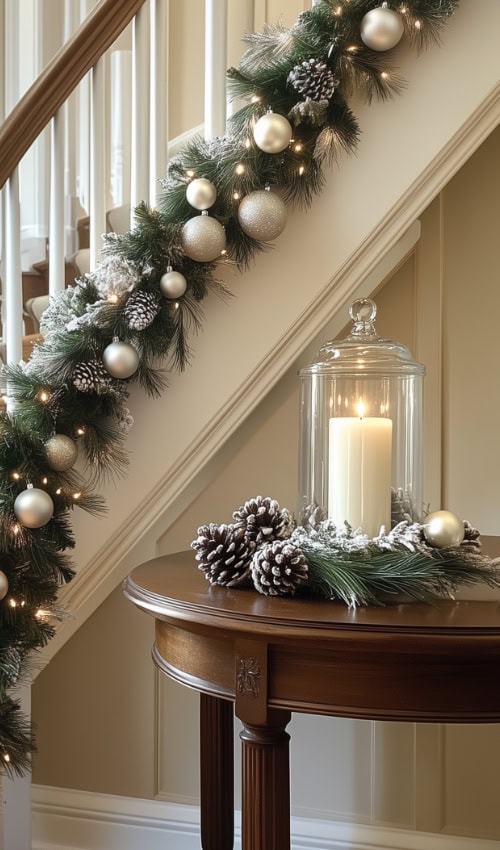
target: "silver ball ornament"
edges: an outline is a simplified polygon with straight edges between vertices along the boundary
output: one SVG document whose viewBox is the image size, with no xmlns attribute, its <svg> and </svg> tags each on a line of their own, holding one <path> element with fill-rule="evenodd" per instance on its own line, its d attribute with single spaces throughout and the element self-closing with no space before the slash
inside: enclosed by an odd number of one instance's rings
<svg viewBox="0 0 500 850">
<path fill-rule="evenodd" d="M 423 531 L 426 541 L 432 546 L 436 548 L 444 548 L 460 545 L 464 537 L 464 522 L 455 514 L 449 511 L 443 510 L 430 513 L 424 518 L 423 525 Z"/>
<path fill-rule="evenodd" d="M 53 516 L 54 506 L 52 499 L 47 492 L 38 488 L 29 487 L 18 495 L 14 503 L 14 512 L 21 525 L 31 529 L 39 528 L 47 524 Z"/>
<path fill-rule="evenodd" d="M 256 190 L 243 198 L 238 209 L 238 221 L 245 234 L 260 241 L 266 242 L 277 238 L 283 231 L 286 225 L 287 215 L 286 206 L 279 196 L 267 190 Z"/>
<path fill-rule="evenodd" d="M 78 447 L 74 440 L 69 436 L 62 434 L 55 434 L 47 440 L 44 446 L 45 455 L 48 465 L 52 470 L 60 472 L 66 471 L 73 467 L 78 457 Z"/>
<path fill-rule="evenodd" d="M 219 258 L 226 245 L 226 240 L 224 228 L 215 218 L 201 214 L 190 219 L 184 224 L 181 235 L 182 248 L 185 254 L 191 259 L 200 262 L 210 262 Z"/>
<path fill-rule="evenodd" d="M 217 192 L 216 188 L 212 182 L 205 178 L 196 178 L 189 183 L 186 190 L 186 199 L 191 206 L 198 210 L 205 210 L 211 207 L 214 203 L 217 196 Z"/>
<path fill-rule="evenodd" d="M 9 586 L 7 577 L 4 572 L 0 570 L 0 600 L 4 599 L 7 594 Z"/>
<path fill-rule="evenodd" d="M 139 355 L 135 347 L 128 343 L 115 339 L 104 349 L 103 356 L 103 363 L 106 370 L 113 378 L 124 379 L 131 377 L 136 372 L 139 365 Z"/>
<path fill-rule="evenodd" d="M 175 299 L 182 297 L 186 291 L 187 285 L 186 278 L 180 273 L 169 268 L 166 273 L 163 274 L 160 280 L 160 289 L 162 293 L 166 298 Z"/>
<path fill-rule="evenodd" d="M 382 6 L 373 9 L 365 14 L 361 21 L 360 35 L 362 40 L 366 46 L 375 51 L 386 51 L 395 47 L 399 42 L 404 32 L 404 28 L 401 16 L 395 11 L 389 8 L 385 1 Z"/>
<path fill-rule="evenodd" d="M 262 116 L 256 123 L 253 129 L 254 140 L 259 149 L 267 153 L 274 154 L 284 151 L 288 146 L 292 138 L 292 126 L 285 116 L 277 113 L 270 112 Z"/>
</svg>

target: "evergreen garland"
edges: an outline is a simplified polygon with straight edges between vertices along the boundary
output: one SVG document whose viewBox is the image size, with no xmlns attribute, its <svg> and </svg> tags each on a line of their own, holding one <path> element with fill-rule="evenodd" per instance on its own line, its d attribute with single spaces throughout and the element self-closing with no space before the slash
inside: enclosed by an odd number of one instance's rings
<svg viewBox="0 0 500 850">
<path fill-rule="evenodd" d="M 23 773 L 35 743 L 18 706 L 6 692 L 25 672 L 30 653 L 44 646 L 54 633 L 59 587 L 74 576 L 66 551 L 74 546 L 69 513 L 76 506 L 100 514 L 106 506 L 92 491 L 101 476 L 123 474 L 128 461 L 123 439 L 133 420 L 126 405 L 129 380 L 139 381 L 147 393 L 158 396 L 166 386 L 165 372 L 157 367 L 158 361 L 182 370 L 189 361 L 188 334 L 202 322 L 202 301 L 211 290 L 225 299 L 229 294 L 217 277 L 217 261 L 198 262 L 188 257 L 182 247 L 181 229 L 194 212 L 186 199 L 186 188 L 193 176 L 205 177 L 216 186 L 217 198 L 209 213 L 225 227 L 226 260 L 243 269 L 266 244 L 244 233 L 237 220 L 238 200 L 255 190 L 275 186 L 286 203 L 307 207 L 324 183 L 323 165 L 355 149 L 360 129 L 347 101 L 355 91 L 367 100 L 389 98 L 405 85 L 394 69 L 393 50 L 380 53 L 366 47 L 360 39 L 360 23 L 364 15 L 381 4 L 376 0 L 321 0 L 312 9 L 301 14 L 292 29 L 267 24 L 262 33 L 246 36 L 248 47 L 239 68 L 227 72 L 232 96 L 249 100 L 230 120 L 227 136 L 207 141 L 196 139 L 169 164 L 157 210 L 142 202 L 135 210 L 135 226 L 128 234 L 106 237 L 106 259 L 92 273 L 52 300 L 43 320 L 44 342 L 36 347 L 28 364 L 6 368 L 10 412 L 0 414 L 0 531 L 1 569 L 8 582 L 8 591 L 0 604 L 0 762 L 9 773 Z M 406 38 L 418 48 L 435 41 L 459 0 L 407 0 L 394 4 L 402 19 Z M 253 141 L 253 126 L 269 109 L 289 119 L 295 141 L 279 154 L 264 153 Z M 49 492 L 54 504 L 54 516 L 41 528 L 25 528 L 14 514 L 15 499 L 29 484 Z M 102 369 L 104 351 L 115 338 L 132 345 L 140 361 L 134 376 L 121 380 Z M 45 443 L 56 433 L 79 442 L 80 471 L 55 472 L 46 459 Z M 161 296 L 161 278 L 171 266 L 187 280 L 186 292 L 178 300 Z M 135 303 L 148 306 L 145 314 L 126 304 L 135 292 Z M 317 78 L 308 83 L 300 69 L 310 69 Z"/>
</svg>

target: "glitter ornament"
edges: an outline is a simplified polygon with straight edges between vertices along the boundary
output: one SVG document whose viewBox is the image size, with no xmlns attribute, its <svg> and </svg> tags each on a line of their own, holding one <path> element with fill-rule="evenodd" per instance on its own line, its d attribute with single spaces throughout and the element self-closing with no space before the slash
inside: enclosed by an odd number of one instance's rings
<svg viewBox="0 0 500 850">
<path fill-rule="evenodd" d="M 51 469 L 58 472 L 63 472 L 68 470 L 74 466 L 78 456 L 78 447 L 74 440 L 68 436 L 63 434 L 54 434 L 44 445 L 45 456 L 48 464 Z"/>
<path fill-rule="evenodd" d="M 7 577 L 4 572 L 0 570 L 0 600 L 4 599 L 7 594 L 9 586 Z"/>
<path fill-rule="evenodd" d="M 362 41 L 366 46 L 375 51 L 386 51 L 392 49 L 399 43 L 404 31 L 403 23 L 400 15 L 395 11 L 389 8 L 387 2 L 384 2 L 381 7 L 377 7 L 366 13 L 362 19 L 360 33 Z"/>
<path fill-rule="evenodd" d="M 216 188 L 212 182 L 205 178 L 196 178 L 189 183 L 186 190 L 186 198 L 189 204 L 196 209 L 201 211 L 209 209 L 214 203 L 217 196 L 217 192 Z"/>
<path fill-rule="evenodd" d="M 292 126 L 285 116 L 277 113 L 269 112 L 262 116 L 256 123 L 253 130 L 254 138 L 256 145 L 263 151 L 267 153 L 274 154 L 284 151 L 288 146 L 292 138 Z"/>
<path fill-rule="evenodd" d="M 104 349 L 103 356 L 103 363 L 106 370 L 113 378 L 122 379 L 126 379 L 132 376 L 136 372 L 139 365 L 139 355 L 135 347 L 126 342 L 120 341 L 115 337 L 112 342 Z"/>
<path fill-rule="evenodd" d="M 238 221 L 245 234 L 257 240 L 265 242 L 275 239 L 282 233 L 286 225 L 287 217 L 287 212 L 285 204 L 279 196 L 269 190 L 256 190 L 243 198 L 238 209 Z"/>
<path fill-rule="evenodd" d="M 201 216 L 196 216 L 188 220 L 182 228 L 181 240 L 184 253 L 191 259 L 200 262 L 210 262 L 219 258 L 226 245 L 225 231 L 221 224 L 204 210 Z"/>
<path fill-rule="evenodd" d="M 432 546 L 436 548 L 444 548 L 460 545 L 464 537 L 465 528 L 464 523 L 457 515 L 452 512 L 444 510 L 440 510 L 428 514 L 423 521 L 423 531 L 426 541 Z"/>
<path fill-rule="evenodd" d="M 165 297 L 169 299 L 176 299 L 183 296 L 187 287 L 187 280 L 181 273 L 174 270 L 169 266 L 166 273 L 161 276 L 160 283 L 160 290 Z"/>
<path fill-rule="evenodd" d="M 14 503 L 14 512 L 20 524 L 27 528 L 36 529 L 41 527 L 47 524 L 53 516 L 54 506 L 52 499 L 47 492 L 38 488 L 34 488 L 33 485 L 28 485 L 28 488 L 20 493 L 17 497 Z"/>
</svg>

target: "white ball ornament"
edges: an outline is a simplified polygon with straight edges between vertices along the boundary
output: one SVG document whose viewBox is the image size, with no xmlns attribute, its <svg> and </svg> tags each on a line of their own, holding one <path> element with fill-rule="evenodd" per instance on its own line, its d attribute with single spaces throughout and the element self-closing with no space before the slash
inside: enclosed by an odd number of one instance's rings
<svg viewBox="0 0 500 850">
<path fill-rule="evenodd" d="M 253 129 L 254 140 L 258 148 L 266 153 L 275 154 L 284 151 L 289 145 L 291 141 L 293 132 L 291 124 L 286 117 L 278 113 L 269 112 L 262 116 L 256 123 Z"/>
<path fill-rule="evenodd" d="M 184 224 L 181 235 L 181 242 L 184 253 L 191 259 L 200 262 L 210 262 L 219 258 L 226 245 L 226 240 L 224 228 L 216 219 L 204 212 L 201 216 L 196 216 L 190 219 Z"/>
<path fill-rule="evenodd" d="M 196 178 L 189 183 L 186 190 L 186 198 L 189 204 L 196 209 L 201 211 L 210 208 L 215 202 L 217 195 L 216 188 L 212 182 L 205 178 Z"/>
<path fill-rule="evenodd" d="M 132 376 L 136 372 L 139 365 L 139 355 L 135 347 L 128 343 L 114 338 L 112 342 L 104 349 L 103 356 L 103 363 L 106 370 L 113 378 L 122 379 L 126 379 Z"/>
<path fill-rule="evenodd" d="M 0 570 L 0 600 L 4 599 L 7 594 L 9 586 L 7 577 L 4 572 Z"/>
<path fill-rule="evenodd" d="M 185 277 L 179 272 L 173 270 L 172 267 L 168 267 L 167 272 L 163 274 L 160 280 L 160 290 L 165 297 L 169 299 L 176 299 L 183 296 L 187 287 L 187 282 Z"/>
<path fill-rule="evenodd" d="M 34 529 L 39 528 L 47 524 L 53 516 L 54 506 L 52 499 L 47 492 L 28 484 L 28 488 L 20 493 L 17 497 L 14 503 L 14 512 L 20 524 L 25 527 Z"/>
<path fill-rule="evenodd" d="M 63 434 L 55 434 L 47 440 L 44 446 L 45 456 L 48 464 L 51 469 L 55 471 L 62 472 L 66 471 L 73 467 L 78 457 L 78 446 L 72 438 Z"/>
<path fill-rule="evenodd" d="M 444 510 L 440 510 L 428 514 L 423 521 L 423 530 L 426 541 L 432 546 L 436 548 L 444 548 L 460 545 L 464 537 L 464 523 L 457 515 L 452 512 Z"/>
<path fill-rule="evenodd" d="M 365 14 L 362 19 L 360 32 L 361 38 L 366 46 L 375 51 L 386 51 L 395 47 L 399 42 L 404 32 L 404 28 L 401 16 L 395 11 L 389 8 L 387 2 L 383 2 L 381 6 L 374 9 Z"/>
<path fill-rule="evenodd" d="M 282 233 L 286 225 L 287 213 L 285 204 L 278 195 L 268 190 L 256 190 L 243 198 L 238 209 L 238 221 L 245 234 L 257 240 L 265 242 L 274 240 Z"/>
</svg>

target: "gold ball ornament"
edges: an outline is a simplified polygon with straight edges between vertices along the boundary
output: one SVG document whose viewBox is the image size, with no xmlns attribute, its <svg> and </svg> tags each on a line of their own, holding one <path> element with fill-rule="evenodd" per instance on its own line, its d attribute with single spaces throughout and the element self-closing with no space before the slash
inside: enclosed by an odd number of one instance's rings
<svg viewBox="0 0 500 850">
<path fill-rule="evenodd" d="M 122 379 L 126 379 L 132 376 L 136 372 L 139 365 L 139 355 L 135 347 L 128 343 L 114 338 L 112 342 L 104 349 L 103 356 L 103 363 L 106 370 L 113 378 Z"/>
<path fill-rule="evenodd" d="M 257 240 L 265 242 L 274 240 L 282 233 L 286 225 L 287 215 L 286 206 L 280 197 L 268 190 L 256 190 L 243 198 L 238 209 L 238 221 L 245 234 Z"/>
<path fill-rule="evenodd" d="M 188 220 L 183 226 L 181 240 L 183 251 L 190 259 L 200 262 L 210 262 L 219 258 L 226 245 L 226 240 L 224 228 L 215 218 L 211 217 L 204 211 L 201 216 L 196 216 Z"/>
<path fill-rule="evenodd" d="M 284 151 L 290 143 L 292 138 L 292 126 L 285 116 L 278 113 L 269 112 L 262 116 L 256 123 L 253 130 L 254 139 L 257 146 L 263 151 L 267 153 L 274 154 Z"/>
<path fill-rule="evenodd" d="M 212 182 L 205 178 L 196 178 L 189 183 L 186 190 L 186 199 L 191 206 L 198 210 L 205 210 L 211 207 L 215 202 L 217 196 L 217 192 L 216 188 Z"/>
<path fill-rule="evenodd" d="M 20 524 L 28 528 L 34 529 L 39 528 L 47 524 L 53 516 L 54 506 L 52 499 L 47 492 L 28 484 L 28 488 L 20 493 L 17 497 L 14 503 L 14 512 Z"/>
<path fill-rule="evenodd" d="M 440 510 L 428 514 L 424 519 L 423 524 L 423 530 L 426 541 L 432 546 L 436 548 L 444 548 L 460 545 L 464 537 L 464 523 L 457 515 L 452 512 L 444 510 Z"/>
<path fill-rule="evenodd" d="M 0 570 L 0 600 L 3 600 L 7 594 L 9 586 L 7 577 L 4 572 Z"/>
<path fill-rule="evenodd" d="M 44 447 L 45 455 L 48 464 L 52 470 L 59 472 L 63 472 L 68 470 L 74 466 L 78 456 L 78 447 L 74 440 L 68 436 L 63 434 L 55 434 L 47 440 Z"/>
<path fill-rule="evenodd" d="M 401 16 L 395 11 L 389 8 L 388 3 L 384 2 L 381 6 L 373 9 L 365 14 L 361 21 L 360 35 L 364 44 L 371 49 L 378 52 L 390 50 L 398 44 L 404 32 L 404 28 Z"/>
<path fill-rule="evenodd" d="M 187 287 L 187 282 L 185 277 L 181 273 L 174 270 L 170 267 L 168 267 L 167 272 L 163 274 L 160 280 L 160 290 L 165 297 L 169 299 L 176 299 L 183 296 Z"/>
</svg>

